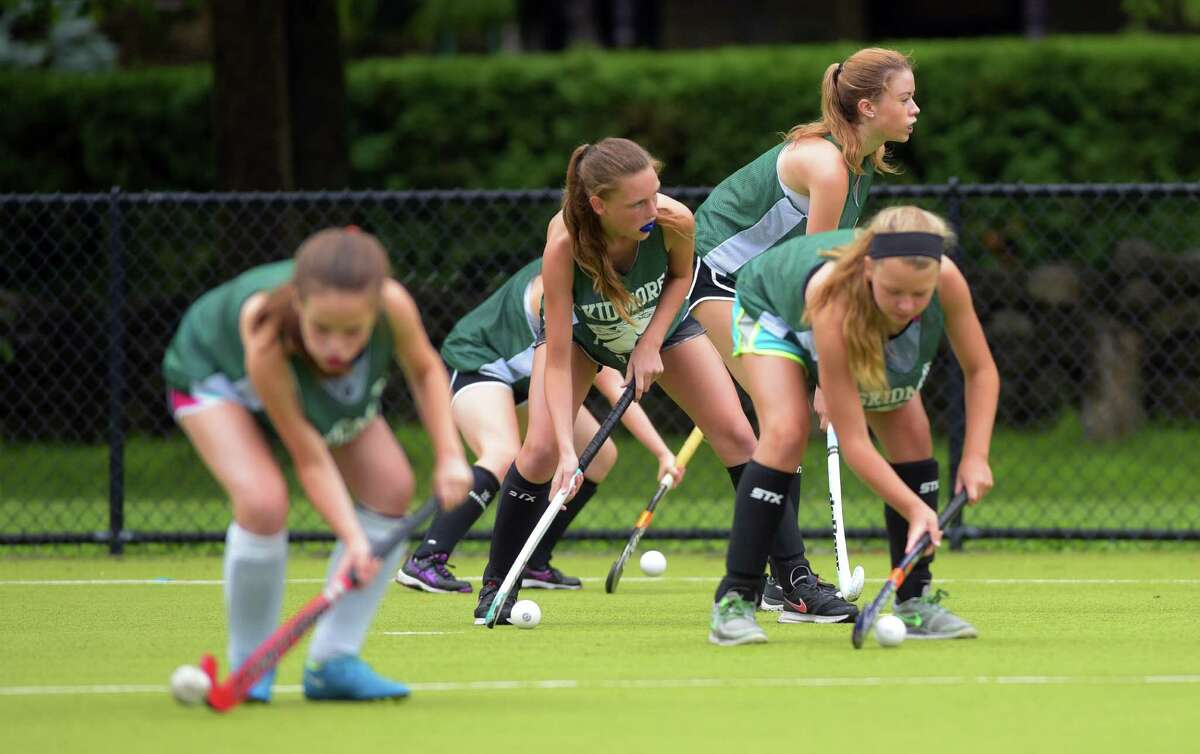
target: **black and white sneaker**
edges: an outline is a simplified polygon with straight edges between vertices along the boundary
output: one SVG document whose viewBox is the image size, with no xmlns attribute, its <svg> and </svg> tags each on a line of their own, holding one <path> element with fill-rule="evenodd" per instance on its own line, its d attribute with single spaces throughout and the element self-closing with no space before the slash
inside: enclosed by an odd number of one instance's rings
<svg viewBox="0 0 1200 754">
<path fill-rule="evenodd" d="M 545 568 L 526 567 L 522 574 L 521 587 L 526 588 L 577 590 L 582 589 L 582 581 L 578 578 L 563 574 L 560 570 L 548 564 Z"/>
<path fill-rule="evenodd" d="M 857 606 L 843 599 L 834 585 L 821 581 L 811 570 L 804 566 L 798 566 L 792 570 L 791 577 L 792 589 L 784 593 L 782 610 L 778 619 L 778 623 L 824 623 L 853 622 L 859 614 Z"/>
<path fill-rule="evenodd" d="M 424 556 L 414 555 L 407 559 L 396 574 L 395 581 L 407 587 L 432 593 L 470 593 L 472 588 L 469 582 L 457 579 L 449 569 L 447 552 L 434 552 Z"/>
<path fill-rule="evenodd" d="M 781 612 L 784 608 L 784 591 L 780 585 L 775 581 L 773 577 L 767 576 L 758 609 L 771 612 Z"/>
<path fill-rule="evenodd" d="M 482 584 L 477 605 L 474 612 L 474 625 L 485 625 L 487 621 L 487 613 L 502 583 L 497 580 L 485 580 Z M 512 589 L 501 608 L 496 625 L 511 625 L 510 619 L 512 608 L 518 599 L 519 589 Z"/>
</svg>

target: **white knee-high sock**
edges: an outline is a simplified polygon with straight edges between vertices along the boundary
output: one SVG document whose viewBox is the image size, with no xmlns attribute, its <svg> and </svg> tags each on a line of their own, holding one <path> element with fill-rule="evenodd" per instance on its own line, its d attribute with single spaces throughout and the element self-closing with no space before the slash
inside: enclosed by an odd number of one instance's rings
<svg viewBox="0 0 1200 754">
<path fill-rule="evenodd" d="M 399 561 L 407 548 L 399 545 L 383 562 L 376 577 L 372 582 L 348 593 L 317 622 L 308 655 L 309 662 L 321 663 L 335 656 L 359 654 L 367 631 L 381 599 L 399 565 Z M 390 535 L 400 520 L 367 510 L 360 506 L 355 509 L 359 520 L 372 546 Z M 340 542 L 332 552 L 326 578 L 330 578 L 345 553 Z"/>
<path fill-rule="evenodd" d="M 270 535 L 259 535 L 242 528 L 235 522 L 228 527 L 224 555 L 225 596 L 229 630 L 228 656 L 232 668 L 237 668 L 274 629 L 278 623 L 284 594 L 288 539 L 286 530 Z"/>
</svg>

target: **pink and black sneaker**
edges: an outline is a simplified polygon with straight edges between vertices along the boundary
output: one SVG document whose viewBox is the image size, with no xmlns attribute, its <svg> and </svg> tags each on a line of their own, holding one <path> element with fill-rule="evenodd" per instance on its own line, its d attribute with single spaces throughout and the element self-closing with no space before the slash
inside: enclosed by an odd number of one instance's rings
<svg viewBox="0 0 1200 754">
<path fill-rule="evenodd" d="M 555 589 L 578 590 L 582 588 L 582 581 L 578 578 L 565 575 L 558 569 L 548 564 L 543 569 L 531 566 L 526 567 L 522 574 L 521 587 L 526 588 Z"/>
</svg>

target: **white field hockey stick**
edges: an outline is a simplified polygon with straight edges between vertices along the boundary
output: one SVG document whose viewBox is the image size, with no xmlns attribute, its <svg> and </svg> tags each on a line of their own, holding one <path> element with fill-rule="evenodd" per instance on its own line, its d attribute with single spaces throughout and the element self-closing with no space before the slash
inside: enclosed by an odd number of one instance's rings
<svg viewBox="0 0 1200 754">
<path fill-rule="evenodd" d="M 656 491 L 645 510 L 639 516 L 623 551 L 611 567 L 605 582 L 606 593 L 613 593 L 617 587 L 625 565 L 637 546 L 642 536 L 650 526 L 656 506 L 664 496 L 674 485 L 674 476 L 667 472 L 662 478 Z M 704 439 L 703 434 L 699 428 L 695 427 L 674 459 L 676 467 L 684 469 Z"/>
<path fill-rule="evenodd" d="M 603 422 L 596 434 L 579 457 L 576 470 L 565 486 L 557 493 L 541 516 L 505 577 L 486 614 L 485 623 L 488 628 L 494 628 L 499 618 L 502 607 L 520 577 L 530 558 L 566 501 L 568 496 L 582 480 L 584 472 L 605 441 L 611 433 L 632 401 L 635 393 L 635 385 L 631 382 Z"/>
<path fill-rule="evenodd" d="M 843 516 L 840 471 L 840 453 L 837 434 L 830 423 L 827 430 L 827 447 L 829 495 L 835 542 L 835 556 L 839 589 L 843 599 L 852 602 L 858 599 L 864 589 L 865 575 L 862 565 L 855 567 L 852 575 L 847 549 Z"/>
</svg>

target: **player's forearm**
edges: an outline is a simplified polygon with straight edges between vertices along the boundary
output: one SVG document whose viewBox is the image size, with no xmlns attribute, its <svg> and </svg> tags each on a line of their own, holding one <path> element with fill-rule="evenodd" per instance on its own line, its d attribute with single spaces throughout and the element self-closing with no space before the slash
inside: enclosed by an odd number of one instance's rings
<svg viewBox="0 0 1200 754">
<path fill-rule="evenodd" d="M 649 324 L 639 340 L 644 341 L 648 340 L 653 343 L 660 346 L 666 337 L 668 329 L 682 306 L 686 297 L 691 280 L 667 275 L 664 287 L 659 299 L 656 310 Z"/>
<path fill-rule="evenodd" d="M 980 368 L 965 375 L 965 392 L 966 426 L 964 439 L 963 456 L 976 457 L 986 460 L 989 456 L 991 440 L 997 408 L 999 392 L 999 378 L 997 370 L 993 366 Z"/>
<path fill-rule="evenodd" d="M 544 382 L 546 399 L 557 445 L 560 453 L 574 454 L 574 438 L 573 431 L 574 419 L 572 415 L 572 384 L 569 364 L 557 364 L 558 360 L 548 356 Z"/>
</svg>

